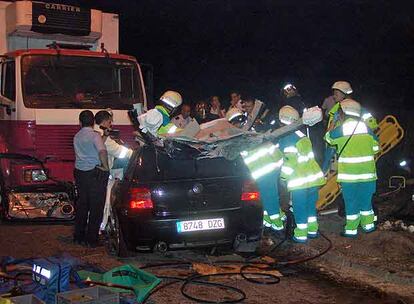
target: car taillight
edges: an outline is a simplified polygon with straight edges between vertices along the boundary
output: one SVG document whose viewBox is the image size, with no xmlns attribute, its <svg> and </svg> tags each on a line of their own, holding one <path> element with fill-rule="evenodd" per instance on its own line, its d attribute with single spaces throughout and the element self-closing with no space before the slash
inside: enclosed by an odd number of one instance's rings
<svg viewBox="0 0 414 304">
<path fill-rule="evenodd" d="M 136 210 L 143 209 L 153 209 L 154 207 L 153 200 L 152 202 L 151 196 L 151 192 L 149 189 L 145 188 L 131 188 L 129 192 L 130 194 L 130 198 L 129 205 L 130 209 Z"/>
<path fill-rule="evenodd" d="M 241 201 L 259 201 L 260 199 L 260 194 L 257 188 L 257 187 L 253 181 L 247 180 L 249 181 L 244 181 L 242 189 Z"/>
</svg>

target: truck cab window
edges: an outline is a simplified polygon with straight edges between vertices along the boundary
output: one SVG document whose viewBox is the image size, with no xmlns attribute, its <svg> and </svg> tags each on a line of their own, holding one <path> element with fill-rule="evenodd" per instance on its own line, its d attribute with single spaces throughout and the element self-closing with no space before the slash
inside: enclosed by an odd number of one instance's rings
<svg viewBox="0 0 414 304">
<path fill-rule="evenodd" d="M 9 99 L 14 101 L 15 99 L 15 95 L 16 91 L 15 86 L 16 85 L 15 80 L 15 63 L 14 61 L 10 61 L 2 64 L 1 83 L 1 95 Z"/>
<path fill-rule="evenodd" d="M 110 107 L 114 109 L 131 109 L 134 103 L 143 102 L 143 91 L 136 63 L 125 59 L 108 59 L 104 57 L 95 57 L 64 55 L 57 56 L 47 55 L 25 55 L 22 60 L 22 74 L 23 100 L 26 107 L 33 108 L 42 108 L 46 109 L 57 108 L 69 109 L 74 108 L 92 108 L 97 109 Z"/>
</svg>

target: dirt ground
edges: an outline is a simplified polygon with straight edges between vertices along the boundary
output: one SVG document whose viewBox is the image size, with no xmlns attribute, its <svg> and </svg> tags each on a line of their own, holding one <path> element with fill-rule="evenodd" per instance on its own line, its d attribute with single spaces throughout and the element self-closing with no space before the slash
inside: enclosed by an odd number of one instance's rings
<svg viewBox="0 0 414 304">
<path fill-rule="evenodd" d="M 414 233 L 400 229 L 383 229 L 385 221 L 395 222 L 401 219 L 405 221 L 406 226 L 414 224 L 414 202 L 412 202 L 410 190 L 376 200 L 375 206 L 379 215 L 378 230 L 369 234 L 359 233 L 357 239 L 344 238 L 339 235 L 343 226 L 343 219 L 337 213 L 319 217 L 320 229 L 332 243 L 332 249 L 325 255 L 306 264 L 307 268 L 328 276 L 341 284 L 349 284 L 369 289 L 375 290 L 380 293 L 393 296 L 403 303 L 414 303 Z M 283 244 L 275 255 L 289 256 L 293 259 L 295 255 L 302 256 L 313 256 L 328 246 L 328 242 L 324 237 L 310 242 L 306 245 L 297 245 L 290 242 Z M 331 206 L 332 209 L 339 206 Z"/>
<path fill-rule="evenodd" d="M 349 304 L 354 303 L 368 303 L 399 304 L 414 303 L 414 234 L 405 231 L 379 230 L 369 234 L 360 234 L 357 239 L 350 239 L 339 236 L 343 221 L 336 213 L 320 217 L 320 229 L 332 243 L 332 249 L 323 256 L 295 267 L 285 267 L 278 269 L 283 275 L 279 284 L 273 285 L 261 285 L 250 283 L 237 276 L 216 279 L 210 281 L 224 283 L 239 288 L 247 294 L 243 303 L 327 303 Z M 224 257 L 208 255 L 206 250 L 190 250 L 173 252 L 166 256 L 150 253 L 141 253 L 129 259 L 119 259 L 109 256 L 104 247 L 92 249 L 72 244 L 71 239 L 73 227 L 69 225 L 29 225 L 2 223 L 0 227 L 0 256 L 12 256 L 16 258 L 41 257 L 64 254 L 68 254 L 79 259 L 83 263 L 96 266 L 105 271 L 120 265 L 130 263 L 138 266 L 159 261 L 165 262 L 174 260 L 210 262 L 214 260 L 233 258 L 240 260 L 240 256 L 228 254 Z M 330 244 L 325 238 L 321 237 L 304 245 L 286 241 L 273 252 L 268 251 L 283 239 L 273 235 L 265 234 L 261 251 L 279 261 L 293 260 L 316 255 Z M 399 195 L 379 203 L 380 222 L 402 218 L 414 221 L 413 213 L 414 203 L 407 204 L 407 197 Z M 180 294 L 181 282 L 160 290 L 150 297 L 146 303 L 195 303 Z M 235 299 L 235 294 L 218 288 L 190 285 L 188 291 L 193 295 L 214 301 Z M 192 273 L 192 269 L 150 269 L 155 275 L 184 276 Z"/>
<path fill-rule="evenodd" d="M 249 283 L 238 277 L 234 277 L 226 279 L 219 279 L 220 282 L 226 282 L 246 292 L 247 298 L 243 303 L 329 303 L 348 304 L 360 302 L 365 303 L 410 303 L 408 302 L 398 302 L 397 297 L 388 297 L 384 294 L 351 289 L 343 284 L 335 284 L 324 278 L 304 270 L 296 269 L 281 270 L 284 275 L 278 285 L 260 285 Z M 73 227 L 60 225 L 16 225 L 2 224 L 0 228 L 0 255 L 20 258 L 48 256 L 66 253 L 78 258 L 83 262 L 98 266 L 106 270 L 125 263 L 131 263 L 139 265 L 150 262 L 154 262 L 160 258 L 154 254 L 139 254 L 135 257 L 127 259 L 119 260 L 108 255 L 103 247 L 91 249 L 69 243 Z M 195 303 L 186 299 L 180 294 L 178 283 L 160 291 L 152 296 L 146 303 Z M 210 299 L 230 299 L 236 295 L 218 289 L 210 290 L 206 287 L 191 286 L 190 290 L 191 294 Z M 169 259 L 194 260 L 205 260 L 204 252 L 198 251 L 183 251 L 172 255 Z M 179 271 L 171 270 L 154 270 L 153 273 L 174 275 L 186 273 L 186 269 Z M 346 251 L 346 242 L 334 246 L 339 251 Z M 286 243 L 286 248 L 277 253 L 281 253 L 288 248 L 295 248 Z M 163 261 L 168 260 L 167 256 L 163 257 Z M 295 247 L 297 251 L 302 249 Z"/>
</svg>

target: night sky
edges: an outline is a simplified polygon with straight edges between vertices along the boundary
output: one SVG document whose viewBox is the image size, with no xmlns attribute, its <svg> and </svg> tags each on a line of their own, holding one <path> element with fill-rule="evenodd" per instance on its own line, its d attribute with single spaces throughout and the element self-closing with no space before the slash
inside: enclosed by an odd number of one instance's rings
<svg viewBox="0 0 414 304">
<path fill-rule="evenodd" d="M 320 104 L 324 98 L 330 94 L 330 87 L 335 80 L 349 80 L 355 91 L 355 98 L 371 108 L 397 113 L 402 109 L 413 108 L 413 94 L 411 88 L 414 84 L 413 62 L 414 52 L 414 1 L 380 1 L 368 0 L 328 1 L 224 0 L 175 1 L 167 0 L 145 1 L 100 1 L 52 1 L 95 8 L 118 13 L 120 17 L 120 52 L 135 56 L 141 62 L 152 64 L 154 68 L 155 95 L 159 96 L 166 88 L 179 90 L 187 101 L 191 102 L 217 94 L 227 103 L 230 90 L 239 90 L 269 103 L 277 101 L 280 88 L 285 81 L 293 81 L 307 102 L 313 104 Z"/>
</svg>

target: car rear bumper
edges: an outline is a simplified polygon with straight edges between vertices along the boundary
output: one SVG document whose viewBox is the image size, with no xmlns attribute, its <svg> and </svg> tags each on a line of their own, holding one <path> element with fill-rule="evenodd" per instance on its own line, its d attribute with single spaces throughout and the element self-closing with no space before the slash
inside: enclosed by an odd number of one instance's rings
<svg viewBox="0 0 414 304">
<path fill-rule="evenodd" d="M 151 248 L 156 244 L 160 242 L 166 243 L 170 249 L 175 249 L 193 247 L 198 247 L 231 244 L 237 239 L 244 239 L 248 242 L 256 242 L 260 240 L 262 233 L 262 208 L 260 203 L 251 203 L 249 206 L 235 210 L 231 210 L 218 212 L 211 212 L 200 214 L 194 214 L 186 216 L 163 218 L 165 217 L 156 217 L 149 215 L 123 216 L 120 220 L 121 227 L 127 247 L 131 249 L 148 247 Z M 225 229 L 185 232 L 177 232 L 177 222 L 190 220 L 213 219 L 216 218 L 224 218 Z"/>
</svg>

